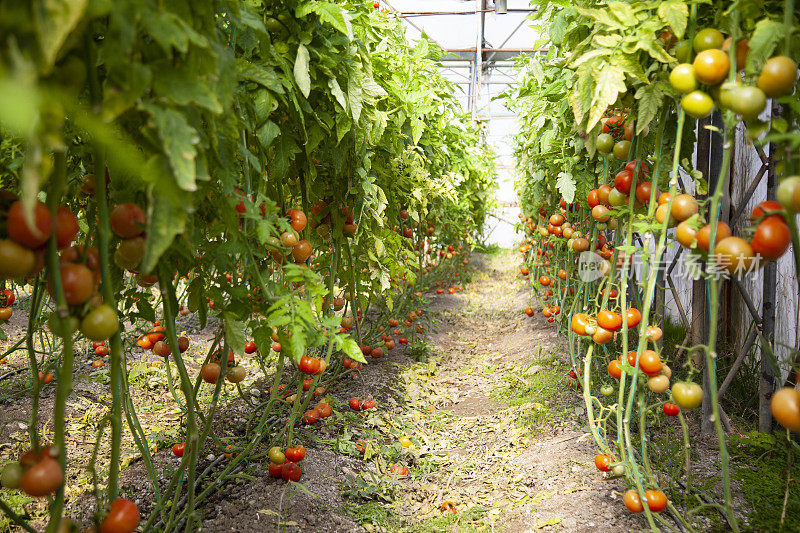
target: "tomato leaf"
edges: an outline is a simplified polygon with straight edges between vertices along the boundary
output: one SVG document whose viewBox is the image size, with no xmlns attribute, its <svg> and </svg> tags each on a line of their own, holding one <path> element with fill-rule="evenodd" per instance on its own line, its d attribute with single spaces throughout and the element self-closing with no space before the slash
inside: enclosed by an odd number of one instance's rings
<svg viewBox="0 0 800 533">
<path fill-rule="evenodd" d="M 657 14 L 665 23 L 669 25 L 673 33 L 677 38 L 681 38 L 686 30 L 688 19 L 688 5 L 681 0 L 667 0 L 659 3 L 657 10 Z"/>
<path fill-rule="evenodd" d="M 783 41 L 786 36 L 786 27 L 781 23 L 766 19 L 762 19 L 757 23 L 753 32 L 749 40 L 749 50 L 747 55 L 746 70 L 749 74 L 759 72 L 768 58 L 772 56 L 778 43 Z"/>
<path fill-rule="evenodd" d="M 225 331 L 225 339 L 230 348 L 237 354 L 244 354 L 244 347 L 246 342 L 244 332 L 244 323 L 235 319 L 235 318 L 231 313 L 223 312 L 223 316 Z"/>
<path fill-rule="evenodd" d="M 625 83 L 625 74 L 619 67 L 606 63 L 599 71 L 595 70 L 593 74 L 595 85 L 592 104 L 587 122 L 586 128 L 591 129 L 600 119 L 608 107 L 616 101 L 619 94 L 624 93 L 627 89 Z"/>
<path fill-rule="evenodd" d="M 556 187 L 564 199 L 568 203 L 572 203 L 575 197 L 576 185 L 572 174 L 565 171 L 563 171 L 558 174 L 558 178 L 556 183 Z"/>
<path fill-rule="evenodd" d="M 322 21 L 329 24 L 352 40 L 353 36 L 350 14 L 344 9 L 332 3 L 314 0 L 311 0 L 300 5 L 296 8 L 295 13 L 298 18 L 302 18 L 312 12 L 316 13 Z"/>
<path fill-rule="evenodd" d="M 81 20 L 87 5 L 87 0 L 47 0 L 36 3 L 36 7 L 32 11 L 35 16 L 35 27 L 38 34 L 38 41 L 44 63 L 43 71 L 48 72 L 55 61 L 61 48 L 69 35 Z"/>
<path fill-rule="evenodd" d="M 655 84 L 641 86 L 635 94 L 635 98 L 639 103 L 636 124 L 636 135 L 640 134 L 650 123 L 656 117 L 664 99 L 664 94 L 661 88 Z"/>
<path fill-rule="evenodd" d="M 197 189 L 195 181 L 196 172 L 195 163 L 196 152 L 195 145 L 199 141 L 197 131 L 189 125 L 184 116 L 177 111 L 154 104 L 144 104 L 142 107 L 149 112 L 155 123 L 156 128 L 162 141 L 162 146 L 172 169 L 177 184 L 182 190 L 191 192 Z"/>
<path fill-rule="evenodd" d="M 337 349 L 344 352 L 350 359 L 366 364 L 367 362 L 360 347 L 356 341 L 347 335 L 335 335 Z"/>
<path fill-rule="evenodd" d="M 299 89 L 304 96 L 308 98 L 311 88 L 311 83 L 309 65 L 309 53 L 307 48 L 301 43 L 298 48 L 297 54 L 294 66 L 294 77 Z"/>
</svg>

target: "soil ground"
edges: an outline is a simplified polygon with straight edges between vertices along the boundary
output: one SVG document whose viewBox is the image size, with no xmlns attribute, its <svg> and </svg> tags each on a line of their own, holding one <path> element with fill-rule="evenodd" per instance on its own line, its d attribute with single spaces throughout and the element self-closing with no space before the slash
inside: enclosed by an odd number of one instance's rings
<svg viewBox="0 0 800 533">
<path fill-rule="evenodd" d="M 431 303 L 424 316 L 428 344 L 414 348 L 416 355 L 426 352 L 420 362 L 411 358 L 411 350 L 394 349 L 365 367 L 357 379 L 347 379 L 329 394 L 335 415 L 312 426 L 300 427 L 298 437 L 307 450 L 301 487 L 269 478 L 267 462 L 250 464 L 235 481 L 218 488 L 198 510 L 202 531 L 220 532 L 279 531 L 627 531 L 643 529 L 645 522 L 627 512 L 621 500 L 622 482 L 599 473 L 592 462 L 597 448 L 587 432 L 582 397 L 570 386 L 567 348 L 553 325 L 537 314 L 529 319 L 522 314 L 529 297 L 510 254 L 475 258 L 471 281 L 455 294 L 428 294 Z M 71 427 L 68 434 L 73 468 L 67 473 L 70 486 L 67 514 L 87 524 L 93 510 L 93 498 L 81 493 L 92 489 L 85 470 L 94 437 L 93 423 L 107 412 L 108 402 L 104 380 L 87 366 L 80 369 L 69 411 Z M 162 436 L 154 456 L 155 469 L 166 480 L 180 463 L 168 447 L 178 440 L 179 412 L 163 384 L 163 367 L 141 360 L 131 381 L 151 408 L 139 410 L 145 432 Z M 126 435 L 125 464 L 121 481 L 122 493 L 136 501 L 146 517 L 155 501 L 144 465 Z M 22 445 L 30 405 L 24 400 L 4 406 L 0 417 L 0 456 L 10 459 Z M 249 408 L 234 391 L 227 394 L 215 431 L 222 439 L 245 433 Z M 213 333 L 187 321 L 194 348 L 200 354 Z M 357 414 L 346 405 L 352 396 L 375 398 L 378 409 Z M 251 399 L 268 389 L 263 376 L 244 382 Z M 225 460 L 212 454 L 204 456 L 198 469 L 221 470 Z M 41 412 L 52 411 L 52 391 L 43 391 Z M 396 476 L 389 471 L 394 464 L 407 466 L 408 476 Z M 43 416 L 40 424 L 45 434 L 52 422 Z M 35 515 L 37 502 L 21 503 Z"/>
</svg>

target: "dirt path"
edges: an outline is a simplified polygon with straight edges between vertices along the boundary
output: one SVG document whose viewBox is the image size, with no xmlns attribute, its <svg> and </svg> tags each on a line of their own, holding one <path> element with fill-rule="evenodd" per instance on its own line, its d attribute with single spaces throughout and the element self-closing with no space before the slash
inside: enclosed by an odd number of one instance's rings
<svg viewBox="0 0 800 533">
<path fill-rule="evenodd" d="M 437 450 L 440 469 L 413 482 L 398 509 L 404 516 L 425 518 L 442 512 L 437 508 L 447 501 L 454 503 L 460 528 L 468 526 L 516 532 L 542 529 L 572 531 L 627 531 L 641 528 L 641 523 L 623 508 L 618 481 L 605 479 L 592 464 L 596 448 L 586 432 L 581 399 L 568 385 L 565 346 L 552 325 L 539 315 L 528 319 L 523 312 L 529 295 L 517 273 L 515 258 L 508 253 L 487 260 L 461 295 L 432 295 L 435 318 L 442 321 L 432 339 L 435 367 L 431 375 L 420 381 L 418 368 L 410 367 L 405 373 L 410 401 L 415 401 L 415 390 L 426 389 L 422 394 L 438 412 L 419 425 L 419 434 Z"/>
</svg>

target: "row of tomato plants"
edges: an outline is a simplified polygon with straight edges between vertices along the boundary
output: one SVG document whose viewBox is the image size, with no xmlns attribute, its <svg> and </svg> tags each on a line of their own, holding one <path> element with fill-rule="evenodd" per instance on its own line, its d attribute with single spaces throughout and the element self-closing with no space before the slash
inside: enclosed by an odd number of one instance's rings
<svg viewBox="0 0 800 533">
<path fill-rule="evenodd" d="M 776 2 L 763 12 L 748 2 L 714 2 L 703 6 L 673 0 L 656 5 L 644 2 L 577 2 L 571 6 L 539 1 L 539 18 L 547 20 L 550 51 L 547 58 L 522 60 L 523 84 L 509 96 L 523 118 L 516 148 L 524 233 L 522 275 L 530 278 L 537 302 L 525 310 L 531 316 L 536 307 L 568 337 L 573 364 L 572 379 L 583 391 L 589 426 L 600 451 L 595 462 L 599 469 L 625 478 L 629 486 L 623 499 L 630 512 L 644 513 L 650 529 L 693 530 L 703 527 L 696 517 L 707 509 L 718 510 L 730 530 L 740 530 L 733 504 L 725 430 L 719 405 L 716 366 L 721 277 L 743 275 L 785 254 L 792 243 L 795 260 L 800 253 L 795 215 L 800 209 L 797 148 L 800 144 L 795 87 L 798 75 L 796 53 L 790 44 L 799 27 L 792 2 Z M 655 306 L 659 270 L 673 241 L 703 268 L 709 299 L 709 334 L 704 345 L 674 351 L 675 360 L 664 360 L 665 353 L 658 319 L 668 312 Z M 720 204 L 727 186 L 736 126 L 746 122 L 750 142 L 769 146 L 781 180 L 773 199 L 761 203 L 751 212 L 751 226 L 739 237 L 720 218 Z M 691 481 L 692 442 L 685 412 L 699 407 L 707 401 L 719 445 L 723 498 L 705 496 Z M 650 458 L 648 428 L 660 415 L 679 418 L 686 464 L 680 479 L 667 479 Z M 710 191 L 704 175 L 691 167 L 696 120 L 709 116 L 718 107 L 725 127 L 711 132 L 722 137 L 724 150 L 720 173 Z M 772 395 L 772 414 L 786 430 L 800 431 L 800 392 L 787 386 Z M 695 195 L 680 190 L 689 178 L 694 182 Z M 699 385 L 698 374 L 705 365 L 709 379 Z M 775 357 L 767 343 L 762 357 Z M 774 111 L 765 114 L 769 97 Z M 631 275 L 635 264 L 640 278 Z"/>
<path fill-rule="evenodd" d="M 8 283 L 31 287 L 26 335 L 4 354 L 27 353 L 30 446 L 3 468 L 3 486 L 42 500 L 40 522 L 51 533 L 72 526 L 64 515 L 68 461 L 67 406 L 76 367 L 75 348 L 88 339 L 98 357 L 108 356 L 110 411 L 97 424 L 97 438 L 89 465 L 96 504 L 91 526 L 102 532 L 196 529 L 209 496 L 251 462 L 269 458 L 289 481 L 298 481 L 303 457 L 293 429 L 330 414 L 330 405 L 313 400 L 367 362 L 423 333 L 421 288 L 455 276 L 475 242 L 491 204 L 495 170 L 479 129 L 460 113 L 451 85 L 438 74 L 440 52 L 425 40 L 409 46 L 399 19 L 362 1 L 284 0 L 280 2 L 161 3 L 124 0 L 115 3 L 87 2 L 62 10 L 23 5 L 10 8 L 0 23 L 0 107 L 3 234 L 0 240 L 0 275 Z M 168 391 L 181 410 L 184 440 L 173 448 L 182 461 L 165 485 L 154 465 L 149 438 L 139 421 L 126 360 L 150 352 L 165 359 Z M 246 436 L 228 444 L 214 431 L 226 380 L 242 394 L 248 357 L 272 385 L 269 398 L 251 405 Z M 155 500 L 143 525 L 136 504 L 119 493 L 123 432 L 127 429 L 148 473 Z M 212 324 L 216 335 L 197 372 L 183 357 L 190 340 L 179 335 L 176 320 L 187 313 L 197 317 L 201 329 Z M 55 386 L 53 415 L 39 416 L 40 392 L 44 386 Z M 31 522 L 0 498 L 0 509 L 18 527 L 33 532 Z M 211 391 L 205 410 L 198 398 L 204 385 Z M 97 459 L 108 432 L 107 462 Z M 210 465 L 202 451 L 218 454 Z"/>
</svg>

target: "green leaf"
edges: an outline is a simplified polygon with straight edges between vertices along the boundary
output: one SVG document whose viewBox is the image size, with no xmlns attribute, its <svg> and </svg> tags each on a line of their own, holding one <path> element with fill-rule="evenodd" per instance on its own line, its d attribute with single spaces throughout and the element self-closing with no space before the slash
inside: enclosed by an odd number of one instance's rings
<svg viewBox="0 0 800 533">
<path fill-rule="evenodd" d="M 311 83 L 309 65 L 309 53 L 307 48 L 301 43 L 298 48 L 297 54 L 294 66 L 294 77 L 301 92 L 307 99 L 311 89 Z"/>
<path fill-rule="evenodd" d="M 262 147 L 268 147 L 272 142 L 280 133 L 280 128 L 272 121 L 268 120 L 257 130 L 256 134 L 258 138 L 261 143 Z"/>
<path fill-rule="evenodd" d="M 244 348 L 246 340 L 244 332 L 245 326 L 243 322 L 236 320 L 232 314 L 227 312 L 223 312 L 223 317 L 225 329 L 225 338 L 228 345 L 235 353 L 240 355 L 244 354 Z"/>
<path fill-rule="evenodd" d="M 762 18 L 757 24 L 749 40 L 749 50 L 746 63 L 748 73 L 759 72 L 766 60 L 772 56 L 777 44 L 785 39 L 786 33 L 786 27 L 781 23 Z"/>
<path fill-rule="evenodd" d="M 184 233 L 186 218 L 186 206 L 184 194 L 176 188 L 174 183 L 164 179 L 162 183 L 150 185 L 147 218 L 147 235 L 145 252 L 140 267 L 142 272 L 149 273 L 156 265 L 162 254 L 168 249 L 176 235 Z M 156 155 L 145 166 L 152 167 L 163 167 L 168 164 L 163 155 Z M 154 175 L 156 170 L 151 171 Z"/>
<path fill-rule="evenodd" d="M 283 94 L 284 90 L 279 77 L 274 69 L 254 64 L 242 58 L 237 58 L 237 69 L 240 77 L 257 83 L 265 87 L 278 94 Z"/>
<path fill-rule="evenodd" d="M 654 84 L 639 87 L 635 95 L 635 99 L 639 101 L 637 118 L 636 123 L 636 135 L 640 134 L 656 116 L 663 102 L 663 92 Z"/>
<path fill-rule="evenodd" d="M 683 35 L 686 29 L 688 20 L 688 5 L 681 0 L 668 0 L 660 2 L 657 11 L 658 16 L 671 28 L 674 35 L 680 39 Z"/>
<path fill-rule="evenodd" d="M 144 104 L 142 108 L 149 112 L 155 123 L 155 127 L 162 141 L 162 148 L 169 161 L 178 187 L 185 191 L 193 191 L 197 190 L 196 181 L 195 165 L 196 151 L 195 146 L 199 140 L 196 130 L 190 126 L 182 114 L 170 108 L 165 108 L 155 104 Z"/>
<path fill-rule="evenodd" d="M 561 194 L 567 204 L 574 202 L 574 196 L 575 198 L 576 185 L 572 174 L 568 172 L 563 171 L 558 174 L 558 178 L 556 183 L 556 187 Z"/>
<path fill-rule="evenodd" d="M 347 111 L 347 100 L 336 78 L 332 78 L 328 81 L 328 85 L 331 91 L 331 93 L 339 104 L 340 104 L 343 110 Z"/>
<path fill-rule="evenodd" d="M 621 68 L 606 63 L 601 70 L 594 72 L 595 87 L 589 116 L 586 127 L 587 130 L 591 129 L 600 119 L 608 107 L 616 101 L 619 94 L 624 93 L 627 89 L 625 83 L 625 75 Z"/>
<path fill-rule="evenodd" d="M 634 27 L 638 22 L 634 10 L 630 4 L 617 1 L 607 3 L 608 11 L 623 25 L 627 27 Z"/>
<path fill-rule="evenodd" d="M 334 338 L 336 339 L 337 349 L 344 352 L 350 359 L 366 364 L 367 362 L 364 358 L 362 350 L 356 341 L 348 336 L 342 335 L 338 335 Z"/>
<path fill-rule="evenodd" d="M 352 40 L 353 36 L 350 14 L 343 8 L 337 5 L 322 1 L 312 0 L 303 3 L 296 8 L 295 14 L 298 18 L 302 18 L 313 12 L 319 16 L 321 21 L 329 24 Z"/>
<path fill-rule="evenodd" d="M 34 26 L 37 30 L 40 49 L 44 66 L 43 71 L 48 72 L 55 62 L 61 48 L 69 35 L 76 27 L 81 20 L 87 5 L 87 0 L 45 0 L 31 4 L 35 6 L 32 10 L 36 19 Z"/>
<path fill-rule="evenodd" d="M 154 70 L 153 83 L 154 89 L 158 95 L 169 99 L 177 105 L 195 104 L 214 113 L 222 113 L 223 108 L 218 98 L 216 90 L 208 85 L 204 79 L 198 77 L 198 73 L 193 68 L 186 65 L 172 66 L 161 65 L 157 72 Z"/>
</svg>

